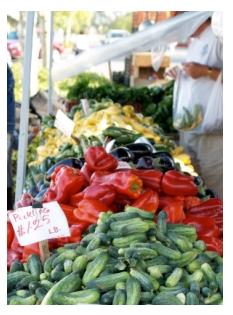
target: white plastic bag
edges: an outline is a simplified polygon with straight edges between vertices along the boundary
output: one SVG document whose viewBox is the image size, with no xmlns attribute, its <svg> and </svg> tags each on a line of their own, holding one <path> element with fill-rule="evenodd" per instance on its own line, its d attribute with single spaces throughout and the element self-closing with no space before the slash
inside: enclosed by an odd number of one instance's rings
<svg viewBox="0 0 233 315">
<path fill-rule="evenodd" d="M 221 132 L 223 129 L 223 92 L 222 75 L 222 71 L 215 83 L 213 88 L 210 94 L 208 102 L 206 108 L 204 112 L 203 120 L 201 125 L 196 132 L 201 133 L 210 133 Z"/>
<path fill-rule="evenodd" d="M 166 52 L 168 48 L 168 46 L 166 44 L 162 43 L 161 44 L 157 46 L 152 48 L 151 50 L 151 54 L 152 66 L 155 71 L 157 71 L 159 70 L 164 58 Z"/>
<path fill-rule="evenodd" d="M 223 95 L 222 76 L 222 72 L 219 76 L 215 83 L 210 85 L 211 89 L 209 93 L 208 101 L 203 105 L 200 100 L 200 96 L 196 99 L 196 95 L 189 86 L 185 87 L 186 81 L 184 78 L 185 74 L 184 74 L 181 69 L 178 73 L 174 89 L 173 116 L 173 125 L 175 129 L 182 131 L 189 131 L 196 134 L 217 133 L 222 131 L 223 127 Z M 179 98 L 179 93 L 181 93 L 181 90 L 186 93 L 185 98 L 187 103 L 184 104 L 180 102 L 178 102 Z M 182 82 L 182 88 L 181 85 L 181 80 Z"/>
</svg>

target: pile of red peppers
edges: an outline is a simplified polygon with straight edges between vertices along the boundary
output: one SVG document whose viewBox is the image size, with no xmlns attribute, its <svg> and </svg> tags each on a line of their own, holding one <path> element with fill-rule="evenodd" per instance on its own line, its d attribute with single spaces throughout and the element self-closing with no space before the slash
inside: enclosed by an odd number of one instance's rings
<svg viewBox="0 0 233 315">
<path fill-rule="evenodd" d="M 59 239 L 49 240 L 49 245 L 50 249 L 56 248 L 65 244 L 78 242 L 82 239 L 82 234 L 88 227 L 88 226 L 97 222 L 100 212 L 105 212 L 110 210 L 116 212 L 124 210 L 125 205 L 130 205 L 154 213 L 163 210 L 167 213 L 168 222 L 173 223 L 182 223 L 194 225 L 197 229 L 198 237 L 206 242 L 208 249 L 216 251 L 222 255 L 223 209 L 223 205 L 221 199 L 213 198 L 204 201 L 197 197 L 198 193 L 198 188 L 194 181 L 193 177 L 176 170 L 170 170 L 164 173 L 159 170 L 119 169 L 118 162 L 112 155 L 107 153 L 103 147 L 91 147 L 86 150 L 84 157 L 85 163 L 81 170 L 63 165 L 57 167 L 51 177 L 50 186 L 45 195 L 43 202 L 57 201 L 63 210 L 67 218 L 70 229 L 71 236 Z M 16 258 L 26 262 L 28 256 L 32 253 L 39 254 L 39 250 L 38 243 L 23 247 L 19 245 L 10 222 L 8 222 L 7 236 L 8 252 L 8 265 Z"/>
</svg>

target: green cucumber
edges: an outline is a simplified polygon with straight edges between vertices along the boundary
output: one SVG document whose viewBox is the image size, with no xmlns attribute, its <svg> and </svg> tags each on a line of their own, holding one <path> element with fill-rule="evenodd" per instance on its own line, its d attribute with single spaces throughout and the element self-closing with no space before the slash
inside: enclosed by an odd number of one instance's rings
<svg viewBox="0 0 233 315">
<path fill-rule="evenodd" d="M 134 207 L 128 206 L 125 207 L 125 212 L 130 213 L 132 213 L 139 214 L 137 215 L 143 219 L 145 219 L 152 220 L 153 222 L 154 217 L 154 213 L 149 212 L 145 211 L 142 210 Z"/>
<path fill-rule="evenodd" d="M 48 280 L 42 280 L 40 283 L 42 287 L 43 287 L 48 290 L 49 290 L 53 287 L 54 283 Z"/>
<path fill-rule="evenodd" d="M 173 268 L 169 265 L 154 265 L 147 268 L 147 269 L 151 276 L 157 278 L 155 279 L 162 278 L 164 273 L 167 273 L 171 271 L 172 269 Z"/>
<path fill-rule="evenodd" d="M 223 295 L 223 273 L 219 272 L 221 273 L 216 274 L 216 280 L 218 284 L 219 289 L 222 295 Z"/>
<path fill-rule="evenodd" d="M 173 260 L 170 263 L 178 267 L 184 267 L 188 265 L 193 261 L 196 259 L 199 254 L 199 253 L 195 248 L 194 250 L 183 253 L 179 259 Z"/>
<path fill-rule="evenodd" d="M 192 242 L 186 237 L 181 235 L 177 235 L 177 233 L 168 232 L 170 233 L 167 234 L 169 238 L 173 241 L 180 251 L 184 252 L 183 253 L 192 249 L 193 247 Z"/>
<path fill-rule="evenodd" d="M 152 303 L 154 305 L 183 305 L 181 301 L 175 296 L 168 294 L 167 294 L 161 293 L 163 294 L 159 294 L 153 298 Z"/>
<path fill-rule="evenodd" d="M 158 230 L 161 234 L 165 235 L 167 231 L 167 215 L 165 211 L 160 211 L 157 217 L 157 226 Z"/>
<path fill-rule="evenodd" d="M 140 233 L 145 233 L 149 230 L 149 226 L 148 224 L 144 222 L 139 222 L 141 223 L 136 223 L 132 225 L 130 224 L 127 225 L 122 227 L 121 228 L 119 232 L 120 232 L 122 236 L 125 236 Z"/>
<path fill-rule="evenodd" d="M 24 267 L 22 263 L 17 259 L 15 260 L 14 260 L 10 267 L 10 272 L 12 273 L 18 271 L 24 271 Z"/>
<path fill-rule="evenodd" d="M 50 274 L 53 268 L 52 265 L 53 260 L 60 255 L 58 254 L 54 254 L 52 255 L 45 260 L 44 264 L 43 268 L 44 266 L 44 271 L 45 273 Z"/>
<path fill-rule="evenodd" d="M 123 282 L 127 280 L 129 276 L 130 275 L 126 272 L 125 271 L 121 272 L 104 276 L 102 276 L 96 279 L 89 282 L 88 281 L 87 288 L 95 288 L 99 289 L 104 292 L 108 291 L 114 288 L 117 283 L 121 281 Z"/>
<path fill-rule="evenodd" d="M 98 248 L 99 248 L 99 247 L 101 243 L 101 242 L 100 238 L 96 235 L 96 237 L 89 242 L 86 249 L 88 251 L 86 252 L 91 251 L 92 251 Z"/>
<path fill-rule="evenodd" d="M 39 256 L 34 254 L 31 254 L 28 259 L 27 263 L 29 272 L 34 276 L 36 280 L 40 280 L 39 279 L 40 274 L 43 272 L 43 267 Z"/>
<path fill-rule="evenodd" d="M 111 220 L 118 221 L 128 220 L 139 217 L 137 213 L 125 212 L 118 212 L 120 213 L 115 213 L 111 215 Z"/>
<path fill-rule="evenodd" d="M 154 291 L 158 290 L 159 286 L 159 285 L 158 281 L 154 278 L 153 278 L 146 273 L 141 271 L 136 270 L 132 268 L 131 267 L 130 274 L 131 276 L 138 280 L 140 284 L 144 291 Z"/>
<path fill-rule="evenodd" d="M 10 301 L 10 305 L 34 305 L 36 304 L 36 300 L 37 300 L 35 295 L 31 295 L 31 296 L 25 298 L 17 296 L 11 298 Z"/>
<path fill-rule="evenodd" d="M 183 274 L 183 270 L 184 269 L 176 267 L 178 268 L 175 268 L 166 280 L 165 285 L 168 287 L 173 287 L 177 285 L 181 278 Z"/>
<path fill-rule="evenodd" d="M 100 304 L 105 305 L 111 305 L 113 304 L 113 300 L 115 295 L 115 289 L 114 289 L 112 290 L 111 290 L 101 295 L 100 300 Z"/>
<path fill-rule="evenodd" d="M 71 273 L 73 270 L 73 260 L 67 259 L 64 261 L 64 271 L 67 273 Z"/>
<path fill-rule="evenodd" d="M 204 304 L 209 305 L 215 305 L 219 303 L 220 300 L 221 302 L 222 298 L 222 297 L 220 293 L 216 293 L 212 295 L 211 296 L 204 299 Z"/>
<path fill-rule="evenodd" d="M 140 301 L 143 302 L 150 304 L 151 304 L 152 300 L 154 297 L 154 293 L 152 292 L 141 292 L 141 296 Z"/>
<path fill-rule="evenodd" d="M 25 290 L 21 289 L 23 290 L 17 290 L 16 293 L 17 296 L 24 298 L 28 297 L 32 295 L 30 291 L 29 290 Z"/>
<path fill-rule="evenodd" d="M 206 246 L 205 242 L 201 240 L 198 240 L 194 242 L 194 247 L 203 252 L 206 250 Z"/>
<path fill-rule="evenodd" d="M 86 253 L 85 255 L 88 262 L 96 258 L 100 253 L 104 253 L 107 252 L 107 248 L 105 247 L 100 247 L 92 251 Z"/>
<path fill-rule="evenodd" d="M 146 241 L 146 235 L 144 234 L 134 234 L 136 235 L 131 235 L 123 237 L 113 239 L 113 243 L 112 241 L 113 246 L 115 246 L 119 248 L 129 247 L 132 242 L 137 242 Z"/>
<path fill-rule="evenodd" d="M 98 255 L 92 262 L 88 263 L 87 267 L 82 279 L 82 283 L 85 285 L 89 282 L 97 278 L 102 271 L 104 271 L 105 268 L 107 264 L 109 257 L 110 256 L 106 253 L 102 253 Z"/>
<path fill-rule="evenodd" d="M 127 298 L 126 301 L 126 305 L 138 305 L 140 301 L 141 295 L 141 287 L 140 283 L 137 279 L 133 277 L 129 277 L 126 282 L 126 294 Z"/>
<path fill-rule="evenodd" d="M 17 290 L 24 289 L 28 289 L 30 282 L 36 280 L 36 278 L 34 276 L 30 275 L 27 276 L 22 279 L 16 284 L 16 288 Z"/>
<path fill-rule="evenodd" d="M 154 247 L 159 254 L 171 259 L 177 259 L 181 258 L 181 254 L 180 252 L 169 248 L 165 246 L 158 242 L 155 242 Z"/>
<path fill-rule="evenodd" d="M 61 292 L 57 292 L 53 295 L 52 299 L 54 304 L 59 305 L 69 305 L 88 304 L 93 304 L 98 302 L 100 297 L 100 294 L 98 290 L 92 289 L 86 289 L 84 290 L 75 292 L 67 293 Z"/>
<path fill-rule="evenodd" d="M 30 282 L 28 287 L 31 293 L 35 293 L 35 290 L 42 285 L 41 284 L 39 281 L 32 281 Z"/>
<path fill-rule="evenodd" d="M 47 293 L 48 291 L 49 290 L 45 289 L 45 287 L 40 287 L 36 289 L 35 292 L 36 297 L 38 302 L 41 303 L 41 302 Z"/>
<path fill-rule="evenodd" d="M 72 266 L 72 270 L 73 272 L 77 272 L 82 273 L 86 268 L 88 261 L 87 257 L 84 255 L 83 255 L 76 257 L 76 258 L 73 262 Z"/>
<path fill-rule="evenodd" d="M 54 259 L 52 263 L 52 267 L 54 268 L 60 263 L 62 263 L 63 264 L 66 259 L 74 260 L 76 258 L 77 254 L 75 249 L 66 249 L 66 250 L 59 255 L 59 256 Z"/>
<path fill-rule="evenodd" d="M 116 289 L 113 300 L 112 304 L 115 305 L 125 305 L 126 303 L 126 298 L 125 283 L 123 282 L 118 282 L 116 285 Z"/>
<path fill-rule="evenodd" d="M 200 303 L 198 296 L 194 293 L 192 292 L 188 292 L 186 296 L 186 305 L 199 305 Z"/>
<path fill-rule="evenodd" d="M 68 293 L 76 291 L 74 290 L 79 290 L 81 286 L 81 280 L 78 272 L 72 272 L 72 273 L 68 275 L 64 278 L 62 279 L 58 282 L 48 291 L 41 304 L 44 305 L 53 304 L 52 299 L 52 298 L 55 293 L 61 292 Z"/>
<path fill-rule="evenodd" d="M 28 272 L 22 271 L 18 271 L 11 273 L 7 273 L 7 290 L 10 291 L 14 289 L 15 289 L 17 283 L 18 283 L 27 276 L 31 276 L 30 275 Z"/>
<path fill-rule="evenodd" d="M 149 267 L 156 265 L 168 264 L 169 261 L 167 257 L 160 255 L 152 259 L 148 260 L 145 262 L 148 268 Z"/>
<path fill-rule="evenodd" d="M 216 275 L 210 265 L 211 264 L 205 263 L 201 265 L 201 269 L 203 272 L 205 276 L 208 280 L 209 281 L 215 281 L 216 279 Z"/>
</svg>

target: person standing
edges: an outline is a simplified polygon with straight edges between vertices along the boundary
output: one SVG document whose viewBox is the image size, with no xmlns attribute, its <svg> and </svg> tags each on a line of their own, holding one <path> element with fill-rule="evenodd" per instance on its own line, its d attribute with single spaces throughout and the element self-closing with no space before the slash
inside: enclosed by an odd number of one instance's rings
<svg viewBox="0 0 233 315">
<path fill-rule="evenodd" d="M 167 74 L 174 79 L 178 79 L 179 83 L 177 93 L 174 97 L 178 105 L 185 106 L 189 108 L 196 104 L 201 104 L 203 108 L 207 107 L 210 95 L 213 90 L 216 83 L 223 70 L 222 43 L 214 34 L 211 27 L 211 19 L 209 18 L 197 29 L 195 33 L 191 36 L 187 54 L 186 61 L 181 67 L 175 67 L 167 70 Z M 218 197 L 223 198 L 223 135 L 222 128 L 212 133 L 199 133 L 194 129 L 190 131 L 180 131 L 180 143 L 191 157 L 194 166 L 196 170 L 202 177 L 206 186 L 212 190 Z M 223 106 L 223 100 L 218 100 L 219 106 Z M 222 81 L 221 86 L 222 89 Z"/>
<path fill-rule="evenodd" d="M 13 186 L 12 165 L 12 145 L 13 135 L 15 128 L 15 104 L 14 89 L 15 83 L 12 71 L 9 65 L 7 63 L 7 209 L 9 210 L 13 209 Z"/>
</svg>

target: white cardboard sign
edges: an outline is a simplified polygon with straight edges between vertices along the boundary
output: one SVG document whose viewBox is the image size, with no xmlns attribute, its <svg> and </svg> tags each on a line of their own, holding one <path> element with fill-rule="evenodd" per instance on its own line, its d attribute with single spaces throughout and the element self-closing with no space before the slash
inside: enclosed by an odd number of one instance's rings
<svg viewBox="0 0 233 315">
<path fill-rule="evenodd" d="M 12 224 L 19 243 L 22 247 L 34 243 L 39 242 L 44 240 L 70 236 L 70 232 L 67 220 L 65 215 L 58 203 L 55 200 L 54 202 L 44 203 L 42 208 L 32 208 L 32 206 L 25 207 L 16 209 L 16 210 L 8 212 L 9 217 Z"/>
<path fill-rule="evenodd" d="M 57 112 L 56 117 L 54 124 L 54 126 L 67 136 L 70 137 L 72 135 L 75 123 L 74 122 L 74 121 L 69 118 L 64 114 L 62 110 L 59 109 Z"/>
</svg>

